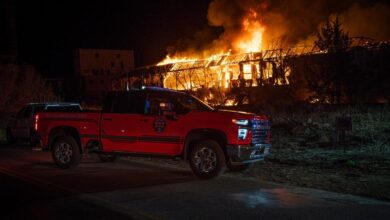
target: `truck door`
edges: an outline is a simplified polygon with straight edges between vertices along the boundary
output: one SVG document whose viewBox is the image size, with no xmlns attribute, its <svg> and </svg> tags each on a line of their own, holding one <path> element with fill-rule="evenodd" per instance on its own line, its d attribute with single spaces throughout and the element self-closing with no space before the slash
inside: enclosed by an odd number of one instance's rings
<svg viewBox="0 0 390 220">
<path fill-rule="evenodd" d="M 131 92 L 131 94 L 124 92 L 117 92 L 109 96 L 108 96 L 103 109 L 101 121 L 101 138 L 104 151 L 136 152 L 140 151 L 137 140 L 140 132 L 140 124 L 141 126 L 140 116 L 143 112 L 144 108 L 144 98 L 141 93 Z"/>
<path fill-rule="evenodd" d="M 170 105 L 174 108 L 173 104 L 169 96 L 161 92 L 159 93 L 155 92 L 153 93 L 149 93 L 146 99 L 146 110 L 141 119 L 142 124 L 141 128 L 142 132 L 139 137 L 139 145 L 143 152 L 148 153 L 163 154 L 173 156 L 180 154 L 183 143 L 184 136 L 182 119 L 180 116 L 172 114 L 173 115 L 164 114 L 164 107 L 168 107 L 165 105 Z"/>
</svg>

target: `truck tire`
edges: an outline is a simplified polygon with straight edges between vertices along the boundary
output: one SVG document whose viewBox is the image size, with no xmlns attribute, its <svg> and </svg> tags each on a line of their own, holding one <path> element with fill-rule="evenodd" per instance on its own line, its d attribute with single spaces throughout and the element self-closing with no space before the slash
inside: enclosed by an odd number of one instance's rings
<svg viewBox="0 0 390 220">
<path fill-rule="evenodd" d="M 234 165 L 233 165 L 229 162 L 227 165 L 228 169 L 233 172 L 239 172 L 241 171 L 246 172 L 250 172 L 254 166 L 255 163 L 242 164 Z"/>
<path fill-rule="evenodd" d="M 101 162 L 107 163 L 110 162 L 114 162 L 117 158 L 117 156 L 112 154 L 109 154 L 101 153 L 99 154 L 98 155 L 98 156 Z"/>
<path fill-rule="evenodd" d="M 204 179 L 210 179 L 216 177 L 220 175 L 225 171 L 226 167 L 226 162 L 224 153 L 220 145 L 216 141 L 212 140 L 205 140 L 199 142 L 195 144 L 195 146 L 191 148 L 190 155 L 190 165 L 192 170 L 197 177 Z"/>
<path fill-rule="evenodd" d="M 59 137 L 55 142 L 52 148 L 52 153 L 53 159 L 56 165 L 57 166 L 64 169 L 73 167 L 79 164 L 81 159 L 81 155 L 78 143 L 77 142 L 73 137 L 69 136 L 62 136 L 64 137 Z"/>
<path fill-rule="evenodd" d="M 9 145 L 13 144 L 13 142 L 14 144 L 16 140 L 15 139 L 13 136 L 10 128 L 7 128 L 6 131 L 6 143 Z"/>
</svg>

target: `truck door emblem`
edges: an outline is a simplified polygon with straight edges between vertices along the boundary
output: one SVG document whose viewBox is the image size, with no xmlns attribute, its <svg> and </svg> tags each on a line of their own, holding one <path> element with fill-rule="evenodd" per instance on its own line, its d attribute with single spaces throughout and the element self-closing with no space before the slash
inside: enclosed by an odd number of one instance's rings
<svg viewBox="0 0 390 220">
<path fill-rule="evenodd" d="M 158 119 L 157 117 L 153 123 L 154 130 L 157 132 L 163 132 L 164 128 L 165 130 L 166 124 L 166 123 L 164 119 L 159 117 Z"/>
</svg>

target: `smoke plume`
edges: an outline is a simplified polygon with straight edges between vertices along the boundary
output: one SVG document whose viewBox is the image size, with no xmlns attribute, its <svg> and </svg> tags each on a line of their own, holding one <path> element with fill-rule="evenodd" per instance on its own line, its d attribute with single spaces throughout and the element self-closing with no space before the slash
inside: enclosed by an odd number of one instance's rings
<svg viewBox="0 0 390 220">
<path fill-rule="evenodd" d="M 344 31 L 348 32 L 351 36 L 364 36 L 380 40 L 390 40 L 390 5 L 384 0 L 376 0 L 372 1 L 366 0 L 313 0 L 309 1 L 305 0 L 213 0 L 210 4 L 208 10 L 208 26 L 203 30 L 196 32 L 195 36 L 191 39 L 179 40 L 177 44 L 169 50 L 169 54 L 181 55 L 192 54 L 196 53 L 200 56 L 206 56 L 215 53 L 231 50 L 235 50 L 233 43 L 242 33 L 242 24 L 245 17 L 250 12 L 256 12 L 259 16 L 255 18 L 264 26 L 263 44 L 261 48 L 265 49 L 275 41 L 281 41 L 285 44 L 290 45 L 294 45 L 299 43 L 308 39 L 313 39 L 320 25 L 324 23 L 330 16 L 338 15 L 342 23 Z M 213 29 L 223 29 L 217 38 L 211 39 Z"/>
</svg>

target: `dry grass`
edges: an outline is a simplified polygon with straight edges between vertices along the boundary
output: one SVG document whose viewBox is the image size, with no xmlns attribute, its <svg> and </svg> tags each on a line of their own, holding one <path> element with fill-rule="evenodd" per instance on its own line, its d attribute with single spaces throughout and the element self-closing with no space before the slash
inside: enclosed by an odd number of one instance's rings
<svg viewBox="0 0 390 220">
<path fill-rule="evenodd" d="M 284 148 L 295 147 L 299 148 L 312 146 L 317 147 L 326 146 L 331 144 L 337 146 L 338 135 L 335 124 L 336 117 L 344 115 L 349 115 L 352 119 L 352 131 L 346 132 L 346 142 L 349 148 L 353 147 L 363 152 L 376 153 L 386 153 L 390 152 L 390 110 L 386 108 L 378 109 L 345 108 L 344 109 L 329 111 L 323 110 L 318 111 L 286 114 L 287 113 L 275 113 L 272 117 L 272 128 L 274 147 L 279 148 Z"/>
<path fill-rule="evenodd" d="M 368 196 L 383 199 L 390 200 L 390 156 L 390 110 L 386 108 L 348 108 L 326 110 L 322 109 L 302 112 L 278 113 L 270 114 L 272 118 L 272 146 L 271 154 L 267 161 L 261 163 L 247 175 L 255 175 L 264 180 L 288 183 L 294 185 L 311 187 Z M 352 131 L 347 132 L 345 142 L 339 144 L 335 127 L 335 118 L 342 115 L 351 116 L 353 125 Z"/>
</svg>

